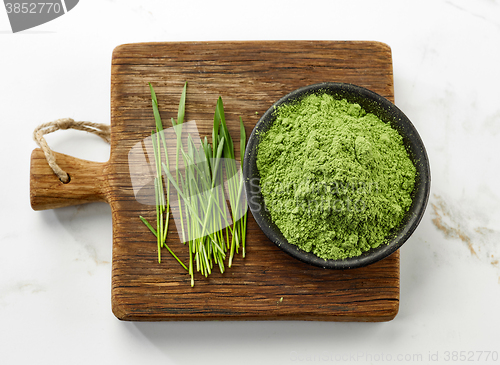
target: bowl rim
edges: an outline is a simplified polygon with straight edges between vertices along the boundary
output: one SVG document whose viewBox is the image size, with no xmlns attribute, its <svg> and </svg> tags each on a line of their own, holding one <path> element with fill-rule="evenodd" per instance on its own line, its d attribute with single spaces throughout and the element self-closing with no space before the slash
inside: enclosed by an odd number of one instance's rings
<svg viewBox="0 0 500 365">
<path fill-rule="evenodd" d="M 397 250 L 405 243 L 415 230 L 423 217 L 429 199 L 431 178 L 430 173 L 430 165 L 425 147 L 415 127 L 404 113 L 390 101 L 382 96 L 368 89 L 354 84 L 337 82 L 323 82 L 302 87 L 287 94 L 274 103 L 262 116 L 254 128 L 248 140 L 243 163 L 243 173 L 245 184 L 245 189 L 248 205 L 257 223 L 264 233 L 272 242 L 289 255 L 301 261 L 311 265 L 328 269 L 349 269 L 367 266 L 389 256 Z M 417 170 L 417 180 L 412 194 L 413 198 L 412 204 L 404 219 L 405 223 L 401 225 L 388 244 L 383 244 L 376 248 L 371 249 L 358 256 L 341 260 L 325 259 L 320 258 L 311 252 L 307 252 L 288 242 L 279 229 L 272 220 L 266 210 L 264 201 L 258 184 L 255 179 L 260 179 L 256 165 L 256 156 L 260 135 L 270 127 L 275 119 L 273 114 L 277 107 L 285 103 L 292 102 L 305 96 L 321 92 L 325 92 L 338 96 L 359 99 L 368 105 L 367 109 L 373 108 L 375 114 L 384 113 L 384 122 L 389 122 L 393 128 L 397 130 L 405 142 L 405 146 Z M 392 118 L 387 119 L 386 114 Z"/>
</svg>

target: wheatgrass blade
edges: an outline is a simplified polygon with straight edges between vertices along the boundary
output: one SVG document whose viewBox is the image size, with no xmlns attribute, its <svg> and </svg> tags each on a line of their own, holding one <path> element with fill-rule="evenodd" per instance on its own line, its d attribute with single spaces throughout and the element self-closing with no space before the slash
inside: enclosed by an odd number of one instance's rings
<svg viewBox="0 0 500 365">
<path fill-rule="evenodd" d="M 169 199 L 170 185 L 167 179 L 166 183 L 167 187 L 167 191 L 166 198 L 163 190 L 163 182 L 161 176 L 161 159 L 160 136 L 162 142 L 164 151 L 165 159 L 168 168 L 169 166 L 169 162 L 167 146 L 163 129 L 163 123 L 162 123 L 159 111 L 157 97 L 153 87 L 151 83 L 149 83 L 152 99 L 152 104 L 156 127 L 157 141 L 157 154 L 155 154 L 155 161 L 157 164 L 157 171 L 160 171 L 160 187 L 162 191 L 160 196 L 162 200 L 161 205 L 161 219 L 162 225 L 161 229 L 164 233 L 161 235 L 162 247 L 166 240 L 170 215 L 170 208 Z M 165 219 L 165 225 L 163 228 L 163 214 L 166 210 Z"/>
<path fill-rule="evenodd" d="M 154 156 L 155 162 L 156 175 L 157 175 L 154 179 L 155 203 L 156 212 L 157 216 L 157 234 L 158 258 L 158 262 L 161 263 L 161 245 L 162 247 L 161 239 L 163 235 L 161 229 L 160 199 L 159 195 L 158 182 L 158 153 L 154 136 L 154 132 L 152 132 L 151 140 L 152 142 Z"/>
<path fill-rule="evenodd" d="M 244 166 L 244 161 L 246 149 L 246 133 L 243 121 L 240 116 L 240 166 Z M 246 228 L 248 211 L 247 207 L 244 207 L 245 211 L 243 218 L 240 220 L 241 230 L 242 238 L 241 236 L 242 246 L 242 257 L 244 258 L 246 254 Z M 243 191 L 244 185 L 244 181 L 242 172 L 240 172 L 240 182 Z"/>
<path fill-rule="evenodd" d="M 172 255 L 179 263 L 185 270 L 189 270 L 188 269 L 184 263 L 180 260 L 168 246 L 168 245 L 164 244 L 167 249 Z M 155 237 L 157 236 L 157 232 L 156 231 L 149 223 L 144 217 L 140 216 L 139 217 L 141 220 L 150 230 L 155 236 Z"/>
<path fill-rule="evenodd" d="M 182 123 L 177 123 L 177 125 L 172 117 L 172 119 L 173 127 L 176 134 L 176 169 L 176 181 L 179 186 L 179 158 L 180 150 L 182 146 Z M 183 221 L 182 209 L 180 205 L 179 206 L 179 214 L 181 221 L 181 227 L 183 242 L 186 242 L 186 238 Z M 178 196 L 178 201 L 180 201 L 179 194 Z"/>
<path fill-rule="evenodd" d="M 228 192 L 233 220 L 233 230 L 231 238 L 229 261 L 228 266 L 231 267 L 235 251 L 238 251 L 240 240 L 239 238 L 240 234 L 240 226 L 236 224 L 237 220 L 237 212 L 236 212 L 238 188 L 235 183 L 234 179 L 232 177 L 237 173 L 236 169 L 235 160 L 234 147 L 233 142 L 226 124 L 225 116 L 222 98 L 220 96 L 217 101 L 214 119 L 220 119 L 220 133 L 226 141 L 224 148 L 224 158 L 226 174 L 226 180 L 228 183 Z"/>
<path fill-rule="evenodd" d="M 185 82 L 181 96 L 180 103 L 179 101 L 178 114 L 177 123 L 181 125 L 184 121 L 185 111 L 186 98 L 187 92 L 187 87 L 188 83 L 186 82 Z"/>
</svg>

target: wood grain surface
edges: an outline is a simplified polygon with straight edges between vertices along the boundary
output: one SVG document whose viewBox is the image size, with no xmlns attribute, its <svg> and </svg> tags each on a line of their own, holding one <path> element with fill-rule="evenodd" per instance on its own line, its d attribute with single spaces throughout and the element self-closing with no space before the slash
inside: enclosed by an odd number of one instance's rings
<svg viewBox="0 0 500 365">
<path fill-rule="evenodd" d="M 157 260 L 156 240 L 139 219 L 139 214 L 155 222 L 155 208 L 139 203 L 135 198 L 130 177 L 128 153 L 136 143 L 149 136 L 154 125 L 148 82 L 154 85 L 164 123 L 175 117 L 183 83 L 188 82 L 186 120 L 196 120 L 201 136 L 210 136 L 216 100 L 222 95 L 229 128 L 234 140 L 239 140 L 239 116 L 243 118 L 248 136 L 264 112 L 279 98 L 302 86 L 327 81 L 352 83 L 372 90 L 393 101 L 393 84 L 391 50 L 387 45 L 375 42 L 299 41 L 269 41 L 260 42 L 147 43 L 123 45 L 115 48 L 112 59 L 111 90 L 111 156 L 107 164 L 90 163 L 81 176 L 93 176 L 96 183 L 90 190 L 95 200 L 105 200 L 111 205 L 113 225 L 112 310 L 119 319 L 144 321 L 167 320 L 313 320 L 336 321 L 386 321 L 394 318 L 399 308 L 399 251 L 384 260 L 364 268 L 340 271 L 312 267 L 288 256 L 267 239 L 250 214 L 248 219 L 247 256 L 243 259 L 239 254 L 225 274 L 214 273 L 208 279 L 197 274 L 194 288 L 190 287 L 190 277 L 164 249 L 161 265 Z M 69 184 L 45 181 L 55 177 L 33 174 L 37 167 L 32 164 L 32 177 L 44 191 L 35 193 L 40 209 L 68 205 L 68 189 L 78 175 L 77 171 L 69 172 L 72 179 Z M 184 262 L 188 261 L 187 247 L 180 243 L 175 224 L 171 218 L 168 235 L 168 244 Z M 90 201 L 88 197 L 80 197 L 75 203 Z M 59 204 L 53 203 L 58 194 L 63 194 Z M 239 143 L 234 144 L 239 157 Z"/>
<path fill-rule="evenodd" d="M 34 210 L 39 210 L 52 209 L 100 201 L 106 202 L 109 195 L 108 180 L 108 176 L 105 169 L 109 164 L 87 161 L 72 157 L 61 153 L 53 152 L 57 162 L 60 167 L 70 175 L 70 183 L 62 183 L 55 174 L 47 162 L 44 153 L 42 149 L 38 148 L 33 151 L 31 156 L 30 177 L 30 197 L 31 205 Z"/>
</svg>

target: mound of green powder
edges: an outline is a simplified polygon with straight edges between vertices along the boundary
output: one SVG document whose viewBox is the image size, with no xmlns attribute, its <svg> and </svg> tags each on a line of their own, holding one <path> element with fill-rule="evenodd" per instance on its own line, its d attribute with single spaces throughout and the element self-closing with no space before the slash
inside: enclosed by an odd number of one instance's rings
<svg viewBox="0 0 500 365">
<path fill-rule="evenodd" d="M 412 202 L 411 195 L 415 181 L 416 170 L 403 145 L 400 134 L 374 115 L 366 112 L 357 104 L 350 103 L 345 100 L 338 100 L 327 94 L 308 96 L 297 102 L 279 107 L 275 112 L 276 118 L 270 129 L 261 136 L 257 154 L 257 165 L 261 179 L 261 190 L 266 206 L 273 220 L 289 242 L 324 259 L 341 259 L 358 256 L 364 252 L 387 242 L 392 230 L 398 227 Z"/>
</svg>

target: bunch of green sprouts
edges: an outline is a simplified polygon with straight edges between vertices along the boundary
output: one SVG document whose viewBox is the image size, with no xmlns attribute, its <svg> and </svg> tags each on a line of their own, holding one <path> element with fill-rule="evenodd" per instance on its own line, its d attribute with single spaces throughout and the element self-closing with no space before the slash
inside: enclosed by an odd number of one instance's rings
<svg viewBox="0 0 500 365">
<path fill-rule="evenodd" d="M 193 287 L 195 270 L 206 276 L 210 275 L 215 265 L 222 274 L 225 270 L 224 261 L 229 256 L 227 267 L 231 267 L 235 253 L 243 252 L 241 256 L 245 257 L 247 210 L 246 202 L 244 198 L 244 185 L 242 173 L 237 167 L 233 142 L 227 127 L 222 100 L 220 96 L 217 101 L 212 130 L 212 144 L 205 138 L 196 143 L 189 133 L 187 137 L 187 146 L 183 145 L 182 139 L 187 87 L 185 83 L 179 104 L 177 121 L 171 120 L 176 139 L 175 160 L 175 174 L 172 173 L 157 98 L 153 88 L 150 83 L 151 95 L 156 128 L 151 137 L 154 157 L 155 169 L 154 185 L 157 221 L 155 230 L 144 217 L 139 217 L 157 238 L 158 259 L 161 263 L 161 249 L 166 248 L 179 263 L 189 272 Z M 187 267 L 166 244 L 170 211 L 170 185 L 174 187 L 179 210 L 180 234 L 183 243 L 187 243 L 189 251 L 189 263 Z M 242 164 L 245 150 L 246 134 L 242 120 L 240 116 L 240 155 Z M 231 213 L 226 210 L 226 197 L 230 202 Z M 223 189 L 225 181 L 227 185 L 227 192 Z M 180 168 L 180 162 L 184 167 L 183 172 Z M 163 180 L 163 173 L 168 178 Z"/>
</svg>

